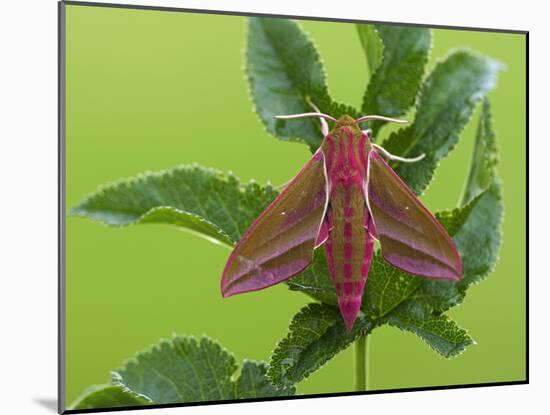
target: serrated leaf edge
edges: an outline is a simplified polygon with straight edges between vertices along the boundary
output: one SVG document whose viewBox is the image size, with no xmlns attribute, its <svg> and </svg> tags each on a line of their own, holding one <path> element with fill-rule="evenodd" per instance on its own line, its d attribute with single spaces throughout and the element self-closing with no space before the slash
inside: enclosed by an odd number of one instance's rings
<svg viewBox="0 0 550 415">
<path fill-rule="evenodd" d="M 275 348 L 271 352 L 269 361 L 271 362 L 277 350 L 289 343 L 291 335 L 298 323 L 294 320 L 300 315 L 306 312 L 307 310 L 317 306 L 326 307 L 336 309 L 336 307 L 329 304 L 317 302 L 307 304 L 298 311 L 292 318 L 285 336 L 278 342 L 276 344 Z M 293 383 L 283 382 L 279 383 L 274 381 L 270 365 L 266 374 L 272 384 L 277 387 L 289 387 L 305 380 L 311 375 L 319 370 L 327 364 L 332 359 L 330 358 L 306 372 L 297 383 Z M 334 354 L 335 356 L 350 346 L 362 333 L 362 331 L 357 331 L 357 332 L 349 343 L 339 348 Z M 377 325 L 373 325 L 368 332 L 369 334 Z M 364 313 L 361 311 L 357 321 L 362 315 L 364 318 Z M 340 320 L 336 320 L 336 324 L 343 324 Z"/>
<path fill-rule="evenodd" d="M 448 50 L 444 56 L 437 59 L 431 71 L 421 81 L 414 106 L 415 120 L 407 127 L 394 131 L 385 141 L 390 140 L 392 136 L 402 133 L 408 129 L 412 129 L 415 122 L 424 91 L 424 86 L 427 79 L 436 69 L 450 58 L 454 53 L 466 53 L 488 61 L 497 67 L 497 70 L 503 70 L 506 66 L 499 61 L 477 52 L 470 48 L 464 47 L 459 47 Z M 441 158 L 435 162 L 434 171 L 428 182 L 418 195 L 422 195 L 426 193 L 434 180 L 441 162 L 453 151 L 460 142 L 462 132 L 471 121 L 474 115 L 476 109 L 479 104 L 488 94 L 482 94 L 477 98 L 473 109 L 464 123 L 461 130 L 456 132 L 457 138 L 455 142 Z M 391 163 L 394 170 L 399 163 Z M 408 149 L 404 154 L 398 154 L 406 158 Z M 408 148 L 412 148 L 417 141 L 415 141 L 413 145 Z"/>
<path fill-rule="evenodd" d="M 418 109 L 417 105 L 420 98 L 421 93 L 424 82 L 428 72 L 427 64 L 430 60 L 433 48 L 434 41 L 433 30 L 428 28 L 430 40 L 426 56 L 423 62 L 423 69 L 417 89 L 415 96 L 413 97 L 412 102 L 407 105 L 407 109 L 403 113 L 402 115 L 406 113 L 410 108 L 414 107 L 415 113 Z M 372 78 L 376 72 L 378 72 L 382 66 L 386 58 L 385 54 L 386 46 L 382 38 L 378 32 L 377 25 L 373 24 L 375 32 L 378 34 L 379 38 L 382 43 L 384 47 L 382 55 L 382 59 L 375 72 L 371 76 L 368 83 L 363 96 L 361 107 L 361 113 L 364 113 L 365 98 L 368 93 L 371 83 Z M 381 126 L 387 124 L 385 121 Z"/>
<path fill-rule="evenodd" d="M 71 410 L 75 408 L 77 404 L 91 394 L 99 391 L 104 388 L 115 386 L 121 387 L 123 392 L 128 394 L 134 397 L 143 399 L 149 402 L 148 404 L 144 404 L 142 405 L 155 404 L 153 400 L 147 396 L 143 394 L 138 393 L 132 390 L 125 385 L 121 383 L 116 383 L 112 382 L 107 384 L 93 385 L 87 388 L 80 394 L 74 400 L 68 407 L 67 409 Z"/>
<path fill-rule="evenodd" d="M 305 144 L 313 152 L 318 149 L 311 146 L 303 138 L 297 137 L 281 137 L 269 132 L 260 115 L 257 109 L 258 105 L 254 98 L 252 87 L 253 82 L 250 75 L 249 66 L 249 59 L 248 48 L 250 33 L 250 24 L 246 24 L 245 45 L 243 53 L 244 59 L 243 69 L 248 97 L 252 105 L 252 110 L 260 121 L 263 129 L 269 136 L 281 141 Z M 354 109 L 357 113 L 361 113 L 351 105 L 346 102 L 335 101 L 332 97 L 328 81 L 328 75 L 325 68 L 324 61 L 317 47 L 317 45 L 310 33 L 303 28 L 299 23 L 292 19 L 285 19 L 293 22 L 297 28 L 310 43 L 323 76 L 323 89 L 325 90 L 326 96 L 331 105 L 342 105 Z M 320 139 L 322 139 L 320 124 L 318 127 Z"/>
<path fill-rule="evenodd" d="M 455 320 L 444 314 L 439 314 L 439 316 L 445 317 L 454 323 L 458 329 L 462 330 L 467 338 L 465 342 L 461 343 L 452 343 L 456 345 L 449 354 L 443 354 L 433 346 L 421 336 L 415 333 L 411 330 L 406 329 L 394 322 L 388 319 L 387 324 L 404 332 L 412 334 L 418 337 L 434 351 L 438 355 L 447 359 L 455 358 L 463 354 L 468 347 L 472 345 L 476 345 L 477 343 L 472 337 L 469 333 L 470 332 L 457 324 Z"/>
</svg>

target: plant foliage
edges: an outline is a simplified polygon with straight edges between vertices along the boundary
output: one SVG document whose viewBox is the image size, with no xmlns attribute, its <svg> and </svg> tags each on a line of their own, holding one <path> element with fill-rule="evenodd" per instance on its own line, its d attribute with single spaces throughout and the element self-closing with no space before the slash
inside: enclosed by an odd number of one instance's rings
<svg viewBox="0 0 550 415">
<path fill-rule="evenodd" d="M 199 340 L 189 336 L 176 336 L 169 340 L 164 340 L 140 352 L 113 373 L 110 384 L 90 388 L 72 404 L 71 409 L 108 408 L 124 406 L 134 406 L 158 404 L 185 403 L 203 401 L 218 401 L 292 395 L 295 391 L 293 386 L 279 388 L 273 385 L 266 376 L 267 367 L 265 363 L 245 360 L 240 369 L 233 355 L 210 338 L 204 337 Z"/>
<path fill-rule="evenodd" d="M 374 257 L 365 290 L 362 311 L 351 333 L 346 331 L 336 305 L 336 297 L 322 250 L 317 250 L 312 266 L 287 282 L 291 290 L 307 294 L 314 301 L 298 312 L 291 321 L 287 335 L 277 345 L 268 364 L 245 361 L 238 379 L 233 379 L 237 366 L 234 357 L 212 340 L 178 337 L 161 343 L 139 354 L 114 374 L 111 384 L 88 391 L 73 407 L 78 408 L 100 404 L 109 406 L 259 397 L 294 394 L 294 386 L 351 344 L 359 336 L 386 324 L 416 335 L 438 354 L 447 358 L 458 355 L 474 342 L 468 332 L 444 313 L 464 301 L 469 286 L 482 280 L 494 269 L 500 246 L 503 209 L 501 184 L 497 176 L 498 151 L 487 94 L 494 88 L 501 64 L 468 50 L 452 50 L 425 76 L 432 40 L 430 29 L 377 25 L 356 25 L 370 75 L 361 109 L 356 109 L 334 101 L 330 96 L 321 58 L 312 40 L 293 20 L 250 17 L 246 50 L 246 72 L 255 109 L 267 132 L 279 139 L 304 142 L 314 152 L 323 139 L 317 123 L 309 119 L 286 121 L 274 119 L 274 115 L 308 112 L 310 99 L 324 112 L 334 116 L 376 113 L 387 116 L 401 116 L 416 105 L 414 123 L 392 133 L 382 146 L 398 156 L 411 157 L 426 153 L 424 160 L 413 164 L 393 163 L 394 169 L 417 194 L 423 193 L 431 181 L 440 161 L 451 152 L 479 103 L 483 101 L 473 154 L 460 205 L 436 214 L 439 220 L 453 238 L 463 259 L 464 277 L 459 283 L 424 279 L 403 272 L 386 263 L 377 252 Z M 233 175 L 192 164 L 104 185 L 71 210 L 71 214 L 96 220 L 110 226 L 162 223 L 189 230 L 225 244 L 234 245 L 254 220 L 278 194 L 270 184 L 242 183 Z M 376 134 L 384 124 L 379 122 L 369 125 Z"/>
</svg>

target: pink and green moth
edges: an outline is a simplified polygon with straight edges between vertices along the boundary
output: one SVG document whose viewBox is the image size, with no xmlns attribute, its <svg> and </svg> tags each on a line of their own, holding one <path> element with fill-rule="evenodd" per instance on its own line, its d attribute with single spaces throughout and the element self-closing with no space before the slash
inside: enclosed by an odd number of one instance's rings
<svg viewBox="0 0 550 415">
<path fill-rule="evenodd" d="M 424 155 L 410 159 L 395 156 L 369 140 L 369 130 L 361 131 L 359 123 L 373 119 L 398 122 L 404 121 L 373 115 L 354 119 L 346 115 L 338 119 L 322 113 L 311 103 L 316 112 L 276 117 L 283 119 L 319 117 L 324 138 L 320 147 L 300 171 L 254 222 L 234 248 L 223 270 L 221 289 L 224 297 L 265 288 L 289 279 L 307 268 L 312 262 L 314 249 L 324 247 L 328 267 L 337 295 L 339 308 L 347 329 L 351 330 L 359 312 L 376 240 L 380 243 L 381 254 L 385 261 L 403 271 L 426 278 L 460 280 L 463 274 L 461 259 L 454 243 L 442 226 L 387 163 L 385 159 L 411 163 L 422 159 Z M 330 131 L 326 119 L 336 123 Z"/>
</svg>

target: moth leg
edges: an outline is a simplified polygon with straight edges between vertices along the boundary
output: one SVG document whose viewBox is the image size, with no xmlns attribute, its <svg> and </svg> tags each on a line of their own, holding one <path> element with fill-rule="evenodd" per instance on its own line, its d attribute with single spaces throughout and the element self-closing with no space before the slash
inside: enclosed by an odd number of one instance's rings
<svg viewBox="0 0 550 415">
<path fill-rule="evenodd" d="M 372 146 L 377 150 L 384 156 L 389 160 L 393 160 L 407 163 L 411 163 L 416 162 L 422 160 L 425 156 L 425 154 L 422 154 L 416 157 L 412 158 L 405 158 L 397 156 L 394 155 L 390 153 L 382 147 L 376 144 L 372 143 Z"/>
<path fill-rule="evenodd" d="M 319 118 L 321 123 L 322 133 L 325 138 L 327 136 L 329 132 L 329 128 L 327 123 L 325 119 L 323 118 Z M 314 109 L 316 113 L 321 113 L 321 112 L 317 106 L 311 101 L 308 98 L 307 100 L 309 105 Z"/>
<path fill-rule="evenodd" d="M 330 232 L 330 225 L 328 219 L 325 217 L 322 222 L 319 231 L 319 233 L 316 239 L 315 245 L 315 249 L 319 248 L 321 246 L 328 240 Z"/>
</svg>

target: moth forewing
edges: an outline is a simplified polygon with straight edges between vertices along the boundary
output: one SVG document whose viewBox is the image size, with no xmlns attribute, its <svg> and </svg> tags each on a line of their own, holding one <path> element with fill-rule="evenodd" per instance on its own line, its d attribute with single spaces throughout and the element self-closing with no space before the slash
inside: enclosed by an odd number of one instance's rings
<svg viewBox="0 0 550 415">
<path fill-rule="evenodd" d="M 328 199 L 323 152 L 318 150 L 295 177 L 251 225 L 232 251 L 224 269 L 221 283 L 222 295 L 226 297 L 239 293 L 258 290 L 276 284 L 289 278 L 305 269 L 312 261 L 314 248 L 328 203 Z"/>
<path fill-rule="evenodd" d="M 462 276 L 462 266 L 460 257 L 454 243 L 445 230 L 428 210 L 376 151 L 372 151 L 369 155 L 369 170 L 368 199 L 381 247 L 382 256 L 387 262 L 400 269 L 413 274 L 431 278 L 459 280 Z"/>
</svg>

